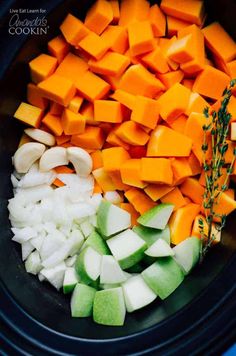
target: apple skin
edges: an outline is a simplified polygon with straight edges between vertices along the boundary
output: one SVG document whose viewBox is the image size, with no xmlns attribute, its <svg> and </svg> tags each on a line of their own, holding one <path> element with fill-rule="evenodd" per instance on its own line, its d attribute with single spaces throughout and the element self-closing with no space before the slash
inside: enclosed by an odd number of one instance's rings
<svg viewBox="0 0 236 356">
<path fill-rule="evenodd" d="M 149 287 L 162 299 L 166 298 L 181 284 L 184 279 L 184 274 L 179 266 L 172 257 L 164 257 L 159 259 L 146 269 L 142 272 L 142 276 Z"/>
</svg>

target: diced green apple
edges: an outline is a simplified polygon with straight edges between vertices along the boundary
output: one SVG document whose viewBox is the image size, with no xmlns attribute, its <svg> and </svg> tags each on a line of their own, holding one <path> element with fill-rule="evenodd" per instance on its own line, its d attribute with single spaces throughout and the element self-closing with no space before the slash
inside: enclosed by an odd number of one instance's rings
<svg viewBox="0 0 236 356">
<path fill-rule="evenodd" d="M 95 250 L 92 247 L 88 246 L 86 248 L 81 251 L 77 258 L 75 268 L 78 275 L 82 283 L 89 284 L 97 280 L 100 274 L 101 262 L 101 260 L 102 256 Z"/>
<path fill-rule="evenodd" d="M 106 243 L 106 241 L 100 236 L 98 232 L 94 231 L 89 235 L 83 246 L 83 248 L 87 246 L 89 246 L 96 250 L 96 251 L 102 255 L 110 255 L 110 251 Z"/>
<path fill-rule="evenodd" d="M 147 243 L 148 247 L 149 247 L 155 242 L 159 239 L 163 239 L 164 240 L 169 244 L 170 244 L 170 230 L 168 225 L 162 230 L 160 230 L 139 225 L 140 226 L 135 226 L 133 227 L 133 231 L 136 233 Z"/>
<path fill-rule="evenodd" d="M 100 279 L 100 283 L 107 284 L 115 284 L 124 282 L 127 278 L 121 268 L 118 262 L 117 262 L 113 256 L 104 255 L 103 257 L 102 255 L 101 270 Z"/>
<path fill-rule="evenodd" d="M 124 282 L 122 286 L 125 300 L 126 308 L 128 312 L 132 312 L 145 306 L 149 304 L 156 299 L 156 295 L 150 287 L 146 284 L 144 280 L 140 274 L 137 275 L 130 278 L 125 282 Z"/>
<path fill-rule="evenodd" d="M 97 213 L 97 222 L 98 228 L 100 232 L 105 239 L 130 227 L 131 223 L 131 214 L 126 211 L 114 205 L 107 201 L 102 201 L 99 206 Z"/>
<path fill-rule="evenodd" d="M 154 263 L 142 272 L 142 276 L 150 288 L 162 299 L 167 298 L 182 282 L 184 278 L 184 274 L 183 274 L 182 270 L 172 257 L 163 257 Z"/>
<path fill-rule="evenodd" d="M 137 219 L 138 223 L 144 226 L 162 230 L 165 229 L 165 228 L 172 213 L 174 208 L 174 204 L 162 203 L 152 208 L 146 212 Z"/>
<path fill-rule="evenodd" d="M 71 298 L 71 313 L 72 317 L 87 317 L 92 315 L 93 304 L 96 291 L 96 289 L 86 285 L 78 283 L 75 287 Z"/>
<path fill-rule="evenodd" d="M 168 244 L 165 240 L 159 239 L 157 241 L 148 248 L 145 252 L 146 255 L 153 257 L 163 257 L 172 256 L 174 255 L 174 251 L 173 250 Z"/>
<path fill-rule="evenodd" d="M 119 263 L 122 269 L 126 269 L 133 266 L 141 260 L 144 256 L 144 251 L 146 250 L 147 246 L 144 240 L 141 239 L 136 233 L 129 229 L 118 234 L 112 237 L 106 241 L 113 255 Z"/>
<path fill-rule="evenodd" d="M 181 266 L 185 274 L 188 274 L 197 263 L 198 263 L 200 255 L 201 247 L 201 241 L 199 238 L 195 237 L 191 237 L 186 239 L 174 247 L 173 250 L 175 254 L 174 258 L 177 263 Z"/>
<path fill-rule="evenodd" d="M 66 294 L 71 293 L 74 289 L 76 285 L 79 281 L 79 279 L 74 267 L 67 267 L 67 270 L 66 268 L 63 284 L 63 293 Z"/>
<path fill-rule="evenodd" d="M 96 323 L 109 326 L 122 326 L 124 323 L 126 311 L 123 293 L 121 287 L 116 288 L 108 289 L 100 291 L 97 291 L 95 295 L 93 309 L 93 318 Z"/>
</svg>

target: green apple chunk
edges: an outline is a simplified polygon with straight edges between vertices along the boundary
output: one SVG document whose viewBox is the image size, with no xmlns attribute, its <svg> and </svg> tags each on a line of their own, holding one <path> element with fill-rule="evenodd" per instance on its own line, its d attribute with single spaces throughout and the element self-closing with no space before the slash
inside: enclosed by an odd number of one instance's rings
<svg viewBox="0 0 236 356">
<path fill-rule="evenodd" d="M 119 263 L 122 269 L 126 269 L 133 266 L 141 260 L 144 256 L 144 251 L 146 250 L 147 246 L 144 240 L 141 239 L 136 233 L 129 229 L 119 234 L 114 236 L 106 241 L 113 255 Z"/>
<path fill-rule="evenodd" d="M 124 282 L 127 278 L 121 268 L 119 264 L 115 259 L 113 256 L 104 255 L 103 257 L 102 255 L 101 270 L 100 279 L 100 283 L 111 284 L 115 284 Z"/>
<path fill-rule="evenodd" d="M 96 291 L 96 289 L 86 285 L 78 283 L 75 287 L 71 298 L 71 313 L 72 317 L 87 317 L 92 315 L 93 304 Z"/>
<path fill-rule="evenodd" d="M 63 284 L 63 292 L 64 294 L 68 294 L 72 292 L 74 289 L 76 285 L 79 281 L 79 279 L 74 267 L 67 267 L 67 270 L 66 268 Z"/>
<path fill-rule="evenodd" d="M 123 293 L 121 287 L 116 288 L 108 289 L 100 291 L 97 291 L 95 295 L 93 307 L 93 318 L 96 323 L 109 326 L 122 326 L 124 323 L 126 311 Z"/>
<path fill-rule="evenodd" d="M 95 250 L 92 247 L 88 246 L 86 248 L 82 250 L 80 254 L 78 255 L 75 266 L 76 271 L 82 283 L 89 284 L 97 280 L 100 274 L 101 262 L 102 256 Z"/>
<path fill-rule="evenodd" d="M 175 260 L 182 268 L 185 274 L 188 274 L 197 263 L 198 263 L 200 255 L 201 247 L 202 243 L 200 239 L 196 237 L 191 237 L 186 239 L 174 247 L 173 250 L 175 254 L 174 258 Z"/>
<path fill-rule="evenodd" d="M 155 242 L 159 239 L 163 239 L 164 240 L 169 244 L 170 244 L 170 230 L 168 225 L 162 230 L 160 230 L 139 225 L 140 226 L 135 226 L 133 227 L 133 231 L 136 233 L 147 243 L 148 247 L 149 247 Z"/>
<path fill-rule="evenodd" d="M 98 229 L 105 239 L 112 235 L 113 235 L 130 227 L 131 223 L 131 214 L 126 211 L 114 205 L 107 201 L 102 201 L 99 206 L 97 213 L 97 221 Z"/>
<path fill-rule="evenodd" d="M 114 284 L 109 284 L 103 283 L 105 284 L 100 284 L 100 289 L 106 290 L 107 289 L 117 288 L 121 286 L 121 284 L 120 283 Z"/>
<path fill-rule="evenodd" d="M 168 244 L 165 240 L 159 239 L 157 241 L 148 248 L 145 252 L 146 255 L 153 257 L 163 257 L 172 256 L 174 255 L 174 251 L 173 250 Z"/>
<path fill-rule="evenodd" d="M 137 221 L 141 225 L 153 228 L 162 230 L 165 229 L 165 228 L 172 213 L 174 208 L 173 204 L 164 203 L 156 206 L 152 208 L 139 217 Z"/>
<path fill-rule="evenodd" d="M 89 246 L 93 248 L 95 250 L 102 255 L 110 255 L 110 251 L 106 243 L 102 237 L 95 231 L 93 232 L 92 232 L 84 243 L 83 248 L 87 246 Z"/>
<path fill-rule="evenodd" d="M 172 257 L 166 257 L 160 259 L 154 263 L 142 272 L 142 276 L 150 288 L 162 299 L 166 298 L 180 285 L 184 278 L 184 274 L 183 274 L 182 270 Z"/>
<path fill-rule="evenodd" d="M 124 282 L 122 286 L 125 300 L 126 308 L 128 312 L 132 312 L 145 306 L 149 304 L 156 299 L 156 295 L 150 287 L 146 284 L 144 280 L 140 274 L 137 275 L 130 278 L 125 282 Z"/>
</svg>

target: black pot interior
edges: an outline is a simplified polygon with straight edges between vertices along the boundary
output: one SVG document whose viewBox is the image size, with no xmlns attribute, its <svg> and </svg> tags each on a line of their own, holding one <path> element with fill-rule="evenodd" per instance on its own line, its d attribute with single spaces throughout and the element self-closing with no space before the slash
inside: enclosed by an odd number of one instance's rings
<svg viewBox="0 0 236 356">
<path fill-rule="evenodd" d="M 6 288 L 18 304 L 34 319 L 48 327 L 65 334 L 90 339 L 102 339 L 125 336 L 142 331 L 169 317 L 191 302 L 222 272 L 235 250 L 235 227 L 234 223 L 236 214 L 231 215 L 227 221 L 227 225 L 223 235 L 222 244 L 214 247 L 202 265 L 197 267 L 191 275 L 187 277 L 182 285 L 168 298 L 164 301 L 157 301 L 148 307 L 127 316 L 124 327 L 117 327 L 113 328 L 100 326 L 94 323 L 91 318 L 83 319 L 74 319 L 70 318 L 69 299 L 45 283 L 40 283 L 36 277 L 26 273 L 21 258 L 20 250 L 16 243 L 11 242 L 11 236 L 10 225 L 8 220 L 7 201 L 12 195 L 12 189 L 10 181 L 10 175 L 12 170 L 11 157 L 17 146 L 23 127 L 12 116 L 20 101 L 25 100 L 26 85 L 29 80 L 29 74 L 27 63 L 39 53 L 45 51 L 47 41 L 55 36 L 58 32 L 59 25 L 69 11 L 82 18 L 92 1 L 80 0 L 69 0 L 65 1 L 53 1 L 57 6 L 48 16 L 49 31 L 47 35 L 36 36 L 26 39 L 22 46 L 17 43 L 16 38 L 12 39 L 12 50 L 19 49 L 12 63 L 6 63 L 9 59 L 5 58 L 4 65 L 10 65 L 0 84 L 0 183 L 0 279 Z M 215 19 L 219 20 L 231 35 L 236 39 L 236 30 L 234 18 L 236 11 L 235 1 L 225 0 L 206 1 L 209 22 Z M 27 8 L 31 2 L 27 1 L 22 4 Z M 20 0 L 15 3 L 20 8 Z"/>
</svg>

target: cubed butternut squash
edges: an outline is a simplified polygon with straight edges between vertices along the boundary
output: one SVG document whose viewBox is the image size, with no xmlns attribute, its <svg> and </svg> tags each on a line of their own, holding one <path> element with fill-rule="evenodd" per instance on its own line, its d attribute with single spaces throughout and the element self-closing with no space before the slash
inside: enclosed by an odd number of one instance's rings
<svg viewBox="0 0 236 356">
<path fill-rule="evenodd" d="M 173 204 L 174 206 L 174 210 L 172 211 L 175 211 L 180 208 L 186 205 L 186 203 L 185 199 L 180 190 L 178 187 L 175 187 L 174 189 L 165 195 L 160 199 L 162 203 L 166 203 Z"/>
<path fill-rule="evenodd" d="M 121 76 L 125 70 L 126 70 L 130 63 L 130 59 L 123 55 L 122 54 L 109 51 L 99 60 L 89 60 L 88 64 L 90 68 L 91 71 L 98 74 L 110 76 Z"/>
<path fill-rule="evenodd" d="M 170 160 L 165 158 L 141 158 L 141 171 L 140 176 L 143 181 L 151 183 L 167 184 L 171 185 L 173 182 L 173 173 Z"/>
<path fill-rule="evenodd" d="M 148 54 L 143 55 L 141 59 L 142 61 L 148 68 L 157 73 L 167 73 L 169 70 L 168 62 L 167 59 L 162 52 L 159 46 L 157 46 L 153 51 L 146 53 Z"/>
<path fill-rule="evenodd" d="M 199 75 L 197 76 L 193 86 L 193 91 L 198 93 L 211 99 L 217 100 L 221 97 L 224 90 L 227 86 L 228 85 L 230 80 L 229 76 L 217 69 L 207 65 Z"/>
<path fill-rule="evenodd" d="M 192 175 L 192 171 L 187 158 L 182 157 L 180 158 L 175 158 L 171 160 L 171 165 L 173 173 L 173 184 L 176 185 L 177 185 L 183 182 L 184 180 Z"/>
<path fill-rule="evenodd" d="M 49 128 L 52 133 L 56 136 L 61 136 L 63 132 L 63 129 L 60 116 L 52 115 L 51 113 L 47 113 L 42 120 L 42 123 L 48 128 Z M 65 140 L 63 143 L 66 142 Z"/>
<path fill-rule="evenodd" d="M 141 171 L 141 159 L 129 159 L 124 162 L 121 166 L 120 170 L 122 181 L 123 183 L 139 188 L 143 188 L 148 184 L 144 182 L 143 182 L 140 177 Z"/>
<path fill-rule="evenodd" d="M 94 117 L 95 121 L 102 122 L 117 123 L 121 123 L 123 120 L 123 115 L 122 108 L 120 103 L 115 101 L 101 100 L 95 100 L 94 103 Z"/>
<path fill-rule="evenodd" d="M 126 26 L 130 24 L 131 23 L 138 21 L 142 21 L 147 20 L 150 6 L 148 1 L 144 0 L 122 0 L 120 6 L 120 16 L 119 25 L 122 26 Z"/>
<path fill-rule="evenodd" d="M 184 134 L 186 125 L 188 119 L 186 115 L 182 114 L 177 119 L 169 121 L 168 124 L 172 129 L 180 133 Z"/>
<path fill-rule="evenodd" d="M 102 38 L 95 33 L 91 32 L 79 42 L 79 48 L 83 50 L 86 54 L 97 60 L 101 59 L 104 54 L 106 53 L 109 48 L 109 44 L 105 42 Z"/>
<path fill-rule="evenodd" d="M 110 89 L 110 85 L 101 78 L 89 71 L 87 71 L 82 77 L 77 79 L 75 85 L 80 94 L 86 98 L 87 100 L 92 101 L 101 99 L 108 93 Z"/>
<path fill-rule="evenodd" d="M 65 109 L 63 112 L 61 120 L 61 122 L 65 135 L 71 135 L 80 134 L 84 132 L 85 128 L 86 121 L 84 117 L 79 113 L 75 113 L 68 109 Z"/>
<path fill-rule="evenodd" d="M 70 46 L 63 37 L 64 36 L 59 35 L 48 42 L 48 50 L 50 54 L 56 58 L 59 64 L 60 64 L 69 51 L 70 50 Z"/>
<path fill-rule="evenodd" d="M 66 78 L 60 76 L 56 74 L 53 74 L 53 75 L 39 83 L 38 86 L 40 89 L 40 94 L 44 97 L 64 106 L 67 106 L 71 100 L 74 96 L 76 91 L 76 89 L 73 83 L 73 82 Z"/>
<path fill-rule="evenodd" d="M 52 75 L 55 70 L 57 66 L 57 60 L 55 57 L 45 54 L 41 54 L 29 62 L 30 72 L 32 81 L 37 84 L 47 78 L 51 75 Z"/>
<path fill-rule="evenodd" d="M 161 37 L 165 36 L 166 30 L 166 20 L 165 16 L 157 4 L 155 4 L 150 7 L 148 15 L 148 19 L 150 22 L 152 27 L 153 33 L 155 37 Z"/>
<path fill-rule="evenodd" d="M 169 128 L 162 125 L 158 125 L 156 129 L 152 133 L 149 141 L 147 151 L 147 156 L 160 157 L 188 157 L 191 151 L 192 145 L 192 140 L 186 136 Z"/>
<path fill-rule="evenodd" d="M 128 153 L 124 148 L 120 147 L 111 147 L 113 148 L 109 148 L 102 150 L 102 154 L 103 164 L 105 171 L 109 173 L 118 172 L 119 172 L 123 163 L 130 159 L 130 157 Z"/>
<path fill-rule="evenodd" d="M 113 12 L 112 7 L 109 1 L 103 0 L 97 0 L 88 11 L 85 18 L 85 26 L 91 30 L 92 31 L 99 35 L 103 32 L 113 19 Z"/>
<path fill-rule="evenodd" d="M 204 189 L 200 184 L 198 180 L 194 178 L 188 178 L 181 184 L 180 188 L 182 193 L 186 196 L 190 198 L 193 202 L 197 204 L 201 204 L 203 200 Z"/>
<path fill-rule="evenodd" d="M 117 101 L 121 104 L 127 107 L 128 109 L 133 110 L 134 105 L 135 101 L 135 95 L 129 93 L 123 90 L 119 89 L 117 89 L 111 96 L 111 98 Z"/>
<path fill-rule="evenodd" d="M 131 204 L 132 204 L 135 209 L 139 214 L 143 214 L 144 213 L 155 206 L 156 205 L 142 190 L 135 188 L 131 188 L 125 192 L 125 196 L 129 202 Z"/>
<path fill-rule="evenodd" d="M 74 53 L 68 53 L 58 67 L 54 73 L 58 75 L 64 77 L 73 82 L 75 82 L 77 78 L 83 75 L 88 69 L 88 65 L 83 59 L 78 56 L 73 54 Z"/>
<path fill-rule="evenodd" d="M 48 100 L 42 97 L 41 93 L 40 95 L 40 90 L 35 84 L 31 83 L 30 82 L 27 86 L 27 99 L 28 103 L 41 109 L 44 110 L 47 108 L 48 104 Z"/>
<path fill-rule="evenodd" d="M 77 46 L 80 40 L 82 40 L 89 32 L 88 27 L 87 29 L 83 22 L 71 14 L 68 14 L 64 20 L 60 27 L 60 29 L 67 42 L 71 44 L 72 45 Z"/>
<path fill-rule="evenodd" d="M 140 55 L 147 52 L 154 50 L 155 46 L 155 43 L 153 34 L 152 27 L 149 21 L 139 21 L 141 22 L 136 22 L 128 24 L 128 32 L 129 46 L 131 54 L 131 55 L 136 56 Z"/>
<path fill-rule="evenodd" d="M 41 108 L 31 105 L 27 103 L 21 102 L 14 114 L 14 118 L 15 118 L 26 124 L 27 124 L 36 128 L 38 128 L 40 124 L 43 115 L 43 111 Z"/>
<path fill-rule="evenodd" d="M 185 112 L 187 108 L 189 102 L 190 94 L 191 94 L 190 90 L 183 86 L 182 84 L 176 83 L 175 85 L 170 88 L 158 99 L 158 103 L 160 107 L 160 114 L 162 118 L 166 121 L 171 120 L 176 118 Z"/>
<path fill-rule="evenodd" d="M 198 214 L 200 210 L 200 205 L 196 204 L 190 203 L 176 210 L 172 215 L 169 221 L 169 224 L 171 236 L 171 243 L 175 245 L 179 244 L 181 242 L 187 238 L 191 236 L 192 227 L 194 220 Z"/>
<path fill-rule="evenodd" d="M 159 107 L 157 101 L 146 97 L 137 95 L 134 102 L 132 114 L 131 112 L 131 120 L 146 127 L 153 129 L 155 128 L 159 119 Z"/>
<path fill-rule="evenodd" d="M 180 83 L 184 76 L 184 75 L 183 71 L 179 70 L 175 70 L 177 71 L 172 71 L 162 74 L 158 73 L 157 76 L 165 86 L 168 89 L 175 85 L 176 83 Z"/>
<path fill-rule="evenodd" d="M 163 197 L 174 189 L 174 187 L 169 185 L 163 184 L 150 184 L 144 189 L 146 194 L 154 201 L 157 201 Z"/>
<path fill-rule="evenodd" d="M 124 54 L 127 50 L 129 46 L 127 29 L 125 27 L 121 26 L 115 26 L 109 25 L 106 29 L 102 34 L 101 37 L 108 45 L 111 50 L 118 53 Z"/>
<path fill-rule="evenodd" d="M 84 133 L 76 135 L 73 135 L 71 139 L 71 143 L 76 146 L 81 147 L 87 149 L 101 149 L 104 143 L 105 139 L 102 129 L 100 127 L 92 126 L 87 126 L 85 129 Z"/>
<path fill-rule="evenodd" d="M 114 184 L 108 173 L 105 171 L 103 167 L 100 168 L 94 169 L 92 173 L 93 175 L 95 180 L 101 188 L 103 192 L 111 191 L 115 191 L 116 189 Z"/>
<path fill-rule="evenodd" d="M 121 203 L 120 206 L 120 208 L 130 213 L 131 217 L 131 225 L 132 227 L 136 225 L 137 225 L 137 220 L 140 215 L 135 209 L 132 204 L 128 203 Z"/>
<path fill-rule="evenodd" d="M 146 68 L 139 64 L 137 64 L 129 67 L 124 74 L 120 82 L 119 89 L 123 90 L 135 95 L 141 95 L 153 98 L 161 91 L 163 91 L 165 88 L 161 81 L 155 78 L 155 76 L 150 73 Z"/>
<path fill-rule="evenodd" d="M 146 144 L 149 139 L 149 135 L 136 123 L 132 121 L 128 121 L 124 122 L 118 127 L 116 131 L 116 135 L 124 141 L 131 145 L 137 145 L 135 146 L 141 145 L 141 146 Z"/>
</svg>

